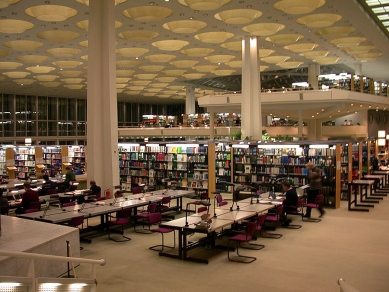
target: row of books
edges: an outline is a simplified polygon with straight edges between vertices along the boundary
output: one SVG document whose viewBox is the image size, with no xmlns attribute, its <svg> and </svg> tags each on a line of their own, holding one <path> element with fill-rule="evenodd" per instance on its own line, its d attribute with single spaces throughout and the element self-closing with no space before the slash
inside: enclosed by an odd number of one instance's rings
<svg viewBox="0 0 389 292">
<path fill-rule="evenodd" d="M 15 161 L 15 166 L 26 166 L 35 167 L 35 161 Z"/>
<path fill-rule="evenodd" d="M 129 175 L 132 176 L 154 176 L 154 174 L 150 175 L 148 170 L 136 170 L 128 168 L 121 168 L 120 171 L 120 175 L 123 176 Z"/>
<path fill-rule="evenodd" d="M 216 159 L 219 160 L 231 160 L 231 154 L 229 153 L 225 153 L 219 152 L 218 154 L 217 152 Z"/>
<path fill-rule="evenodd" d="M 224 161 L 217 161 L 216 163 L 216 167 L 219 168 L 230 168 L 230 161 L 228 160 Z"/>
<path fill-rule="evenodd" d="M 173 146 L 175 147 L 168 147 L 168 153 L 181 153 L 196 154 L 201 153 L 206 154 L 207 152 L 207 148 L 209 148 L 205 146 L 193 147 L 177 146 Z"/>
</svg>

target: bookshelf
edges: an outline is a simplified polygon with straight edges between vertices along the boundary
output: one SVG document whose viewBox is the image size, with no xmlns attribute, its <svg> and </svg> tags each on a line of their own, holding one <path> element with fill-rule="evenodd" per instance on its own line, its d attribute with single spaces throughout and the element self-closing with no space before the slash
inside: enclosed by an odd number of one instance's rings
<svg viewBox="0 0 389 292">
<path fill-rule="evenodd" d="M 15 158 L 14 158 L 16 170 L 15 168 L 15 176 L 20 179 L 26 179 L 30 176 L 35 175 L 35 148 L 30 146 L 24 146 L 22 147 L 16 147 L 15 150 Z"/>
<path fill-rule="evenodd" d="M 5 175 L 6 173 L 6 149 L 4 148 L 0 148 L 0 175 Z"/>
<path fill-rule="evenodd" d="M 68 158 L 69 162 L 73 168 L 85 168 L 85 162 L 86 164 L 85 157 L 85 147 L 83 146 L 68 146 Z"/>
<path fill-rule="evenodd" d="M 50 175 L 53 175 L 55 171 L 58 171 L 64 173 L 62 170 L 62 155 L 61 150 L 62 150 L 60 146 L 45 146 L 47 147 L 42 147 L 42 163 L 48 171 Z"/>
<path fill-rule="evenodd" d="M 215 179 L 216 185 L 218 185 L 217 189 L 221 190 L 223 192 L 231 192 L 233 187 L 223 185 L 223 183 L 231 183 L 231 176 L 233 171 L 232 166 L 232 148 L 230 144 L 224 143 L 215 144 L 215 171 L 216 169 L 215 175 Z"/>
</svg>

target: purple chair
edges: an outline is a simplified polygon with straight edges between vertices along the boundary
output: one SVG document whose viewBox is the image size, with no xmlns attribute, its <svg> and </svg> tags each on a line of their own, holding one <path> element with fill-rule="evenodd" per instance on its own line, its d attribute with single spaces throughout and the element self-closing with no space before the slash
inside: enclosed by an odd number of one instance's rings
<svg viewBox="0 0 389 292">
<path fill-rule="evenodd" d="M 137 220 L 138 219 L 142 219 L 143 231 L 137 231 L 136 228 L 136 223 L 135 221 L 134 227 L 134 231 L 138 233 L 145 233 L 150 234 L 152 233 L 150 229 L 149 217 L 151 213 L 152 214 L 155 213 L 157 208 L 157 204 L 155 203 L 150 203 L 147 208 L 147 211 L 141 213 L 136 215 Z M 149 227 L 149 228 L 147 231 L 144 227 L 145 223 L 147 223 Z"/>
<path fill-rule="evenodd" d="M 197 213 L 201 213 L 207 211 L 208 214 L 209 212 L 208 211 L 208 207 L 204 206 L 203 207 L 199 207 L 197 210 Z"/>
<path fill-rule="evenodd" d="M 258 231 L 259 233 L 259 235 L 262 236 L 262 230 L 266 229 L 265 228 L 266 213 L 260 215 L 258 215 L 255 222 L 256 224 L 256 230 L 255 235 Z"/>
<path fill-rule="evenodd" d="M 256 260 L 256 257 L 244 256 L 240 254 L 239 253 L 239 247 L 243 248 L 256 249 L 261 249 L 264 247 L 262 246 L 250 243 L 256 231 L 256 223 L 252 222 L 248 222 L 246 226 L 246 229 L 244 234 L 238 234 L 228 239 L 228 259 L 231 261 L 242 263 L 250 263 Z M 237 255 L 241 260 L 232 259 L 230 256 L 230 242 L 232 241 L 236 242 L 236 249 Z M 242 242 L 243 243 L 249 244 L 244 247 L 241 246 Z M 247 259 L 249 260 L 244 260 Z"/>
<path fill-rule="evenodd" d="M 304 218 L 303 215 L 304 215 L 303 208 L 303 200 L 301 199 L 300 198 L 297 202 L 296 206 L 289 206 L 294 208 L 287 208 L 287 209 L 285 213 L 287 222 L 291 221 L 287 219 L 287 216 L 290 215 L 297 215 L 302 217 L 302 219 Z M 293 229 L 298 229 L 302 227 L 301 225 L 294 224 L 290 224 L 286 226 L 283 227 Z"/>
<path fill-rule="evenodd" d="M 276 213 L 267 213 L 265 219 L 266 223 L 274 223 L 276 226 L 281 223 L 282 216 L 283 212 L 283 207 L 282 205 L 277 208 Z M 271 238 L 278 239 L 282 237 L 282 234 L 268 233 L 266 231 L 266 224 L 263 226 L 265 227 L 264 229 L 266 236 L 262 236 L 264 237 L 268 237 Z"/>
<path fill-rule="evenodd" d="M 41 204 L 38 200 L 38 202 L 30 202 L 27 209 L 37 209 L 39 212 L 41 208 Z"/>
<path fill-rule="evenodd" d="M 35 212 L 39 212 L 39 210 L 37 209 L 27 209 L 23 212 L 26 214 Z"/>
<path fill-rule="evenodd" d="M 62 206 L 67 203 L 71 202 L 71 198 L 72 199 L 69 195 L 69 197 L 59 197 L 59 201 L 61 206 Z"/>
<path fill-rule="evenodd" d="M 79 216 L 71 218 L 70 223 L 69 221 L 69 226 L 76 228 L 79 228 L 80 225 L 83 226 L 84 218 L 84 216 L 82 215 Z M 80 247 L 80 250 L 83 250 L 83 247 Z M 82 226 L 81 229 L 83 228 Z"/>
<path fill-rule="evenodd" d="M 142 188 L 140 187 L 134 187 L 131 189 L 132 193 L 133 194 L 138 194 L 142 192 Z"/>
<path fill-rule="evenodd" d="M 165 247 L 170 248 L 175 248 L 175 241 L 176 243 L 175 237 L 175 233 L 173 229 L 165 228 L 158 227 L 158 228 L 151 229 L 151 232 L 156 233 L 160 233 L 162 236 L 162 243 L 161 245 L 157 245 L 150 247 L 149 248 L 149 249 L 161 252 L 163 251 Z M 157 212 L 158 213 L 151 213 L 149 216 L 148 221 L 150 225 L 159 224 L 161 223 L 162 219 L 162 214 Z M 168 246 L 164 244 L 164 234 L 170 233 L 173 232 L 174 236 L 174 245 L 172 246 Z M 157 247 L 161 247 L 161 249 L 157 249 Z"/>
<path fill-rule="evenodd" d="M 74 201 L 72 202 L 65 203 L 61 206 L 63 207 L 66 207 L 75 206 L 75 202 Z"/>
<path fill-rule="evenodd" d="M 317 196 L 315 202 L 311 202 L 304 205 L 304 207 L 316 208 L 317 209 L 319 208 L 322 202 L 323 198 L 323 194 L 321 194 Z M 317 218 L 309 218 L 303 217 L 303 221 L 312 222 L 316 222 L 316 223 L 321 221 L 321 219 Z"/>
<path fill-rule="evenodd" d="M 170 196 L 166 196 L 162 198 L 161 203 L 161 204 L 157 206 L 158 213 L 159 212 L 166 212 L 170 210 L 170 206 L 171 198 Z"/>
<path fill-rule="evenodd" d="M 110 233 L 110 229 L 108 225 L 107 231 L 109 239 L 118 242 L 130 241 L 132 239 L 130 238 L 125 236 L 124 233 L 124 225 L 128 225 L 131 221 L 132 208 L 128 208 L 128 209 L 124 209 L 116 212 L 115 218 L 114 216 L 109 215 L 109 221 L 110 225 L 117 225 L 121 226 L 121 233 L 124 239 L 123 240 L 119 240 L 111 238 Z"/>
<path fill-rule="evenodd" d="M 223 199 L 221 194 L 216 194 L 215 198 L 216 198 L 217 205 L 218 207 L 223 206 L 228 204 L 228 202 L 223 200 Z"/>
</svg>

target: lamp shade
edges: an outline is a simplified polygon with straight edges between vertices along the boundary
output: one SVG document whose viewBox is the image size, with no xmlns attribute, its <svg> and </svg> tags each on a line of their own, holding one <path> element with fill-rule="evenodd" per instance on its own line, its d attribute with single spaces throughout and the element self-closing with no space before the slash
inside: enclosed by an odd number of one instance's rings
<svg viewBox="0 0 389 292">
<path fill-rule="evenodd" d="M 330 54 L 331 54 L 331 52 L 323 50 L 319 50 L 321 51 L 313 51 L 301 53 L 300 56 L 302 56 L 308 59 L 324 58 L 325 57 Z"/>
<path fill-rule="evenodd" d="M 117 76 L 116 81 L 117 84 L 122 83 L 127 83 L 130 79 L 131 78 L 122 77 L 118 77 Z"/>
<path fill-rule="evenodd" d="M 88 55 L 84 55 L 80 57 L 82 59 L 88 61 Z"/>
<path fill-rule="evenodd" d="M 143 93 L 140 94 L 147 97 L 157 96 L 156 95 L 156 93 L 147 92 L 143 92 Z"/>
<path fill-rule="evenodd" d="M 228 69 L 224 69 L 222 70 L 214 70 L 212 73 L 218 76 L 228 76 L 234 73 L 235 71 L 236 70 Z"/>
<path fill-rule="evenodd" d="M 30 85 L 36 81 L 37 80 L 31 79 L 27 79 L 24 78 L 20 79 L 14 79 L 13 82 L 14 82 L 21 85 Z"/>
<path fill-rule="evenodd" d="M 178 21 L 174 21 L 163 24 L 163 28 L 170 30 L 175 33 L 194 33 L 201 29 L 206 27 L 208 25 L 205 22 L 196 20 L 176 20 Z"/>
<path fill-rule="evenodd" d="M 371 53 L 362 53 L 354 55 L 354 58 L 362 62 L 371 61 L 375 60 L 377 58 L 382 55 L 381 53 L 377 52 L 373 52 Z"/>
<path fill-rule="evenodd" d="M 123 89 L 117 88 L 116 90 L 117 94 L 121 93 L 125 90 Z"/>
<path fill-rule="evenodd" d="M 300 24 L 305 25 L 308 27 L 327 27 L 332 25 L 336 22 L 342 19 L 342 16 L 338 14 L 324 13 L 322 14 L 316 14 L 308 15 L 301 17 L 296 20 L 296 22 Z"/>
<path fill-rule="evenodd" d="M 166 67 L 162 65 L 144 65 L 146 66 L 141 66 L 138 68 L 144 71 L 151 72 L 157 72 L 161 71 Z"/>
<path fill-rule="evenodd" d="M 20 1 L 21 0 L 0 0 L 0 9 L 8 7 L 8 6 L 16 3 Z"/>
<path fill-rule="evenodd" d="M 274 53 L 275 51 L 276 50 L 266 49 L 259 49 L 259 56 L 262 57 L 266 57 Z"/>
<path fill-rule="evenodd" d="M 262 72 L 269 68 L 269 66 L 260 66 L 259 70 L 260 68 L 260 72 Z"/>
<path fill-rule="evenodd" d="M 168 62 L 172 60 L 177 57 L 175 55 L 165 54 L 156 54 L 154 55 L 148 55 L 144 57 L 145 59 L 150 61 L 153 62 L 160 63 L 164 63 Z"/>
<path fill-rule="evenodd" d="M 264 37 L 273 35 L 277 33 L 279 31 L 284 29 L 286 25 L 274 23 L 256 23 L 258 24 L 253 24 L 246 26 L 242 28 L 243 31 L 248 32 L 252 35 Z"/>
<path fill-rule="evenodd" d="M 176 51 L 181 49 L 185 46 L 189 44 L 189 42 L 180 40 L 163 40 L 161 41 L 154 42 L 153 41 L 152 46 L 156 47 L 161 50 L 168 51 Z"/>
<path fill-rule="evenodd" d="M 146 87 L 142 86 L 129 86 L 128 88 L 131 90 L 140 91 L 144 89 Z"/>
<path fill-rule="evenodd" d="M 74 9 L 66 6 L 56 5 L 51 4 L 49 5 L 39 5 L 30 7 L 25 10 L 25 13 L 30 16 L 33 17 L 37 18 L 38 20 L 50 22 L 56 22 L 63 21 L 67 19 L 76 15 L 78 11 Z"/>
<path fill-rule="evenodd" d="M 116 70 L 116 76 L 119 77 L 127 77 L 131 76 L 134 72 L 133 70 Z"/>
<path fill-rule="evenodd" d="M 168 94 L 158 94 L 157 96 L 160 98 L 168 98 L 172 95 Z"/>
<path fill-rule="evenodd" d="M 340 26 L 338 27 L 328 27 L 320 29 L 315 32 L 316 35 L 322 36 L 329 39 L 336 38 L 340 38 L 347 37 L 350 33 L 355 32 L 356 29 L 354 27 L 346 26 Z"/>
<path fill-rule="evenodd" d="M 149 85 L 152 81 L 148 80 L 133 80 L 131 83 L 136 86 L 145 86 Z"/>
<path fill-rule="evenodd" d="M 14 70 L 21 66 L 23 66 L 23 64 L 18 62 L 11 62 L 5 61 L 7 62 L 0 62 L 0 70 Z"/>
<path fill-rule="evenodd" d="M 224 22 L 228 24 L 246 24 L 258 18 L 262 15 L 262 12 L 257 10 L 249 9 L 234 9 L 232 10 L 228 10 L 217 13 L 214 16 L 215 18 Z"/>
<path fill-rule="evenodd" d="M 283 0 L 274 4 L 274 8 L 278 10 L 280 10 L 288 14 L 305 14 L 310 13 L 316 9 L 324 5 L 325 4 L 325 0 Z"/>
<path fill-rule="evenodd" d="M 169 63 L 178 68 L 190 68 L 199 63 L 198 61 L 194 60 L 176 60 L 178 61 L 173 61 Z"/>
<path fill-rule="evenodd" d="M 178 78 L 174 77 L 157 77 L 156 80 L 160 82 L 172 82 L 176 80 Z"/>
<path fill-rule="evenodd" d="M 78 28 L 83 29 L 88 31 L 89 29 L 89 20 L 84 20 L 77 22 L 76 25 Z M 119 21 L 115 21 L 115 27 L 116 29 L 121 27 L 123 24 Z"/>
<path fill-rule="evenodd" d="M 163 90 L 163 93 L 166 94 L 173 95 L 171 94 L 175 94 L 178 92 L 175 90 Z"/>
<path fill-rule="evenodd" d="M 276 65 L 282 68 L 288 69 L 295 68 L 296 68 L 303 64 L 303 62 L 293 61 L 289 61 L 291 62 L 287 62 L 277 63 Z"/>
<path fill-rule="evenodd" d="M 163 73 L 168 76 L 178 76 L 183 75 L 186 71 L 187 70 L 177 69 L 173 69 L 171 70 L 164 70 Z"/>
<path fill-rule="evenodd" d="M 317 58 L 312 61 L 319 63 L 317 64 L 326 65 L 334 64 L 341 60 L 341 58 L 335 57 L 328 57 L 324 58 Z"/>
<path fill-rule="evenodd" d="M 74 68 L 84 63 L 77 61 L 72 61 L 66 60 L 68 61 L 58 61 L 52 62 L 53 65 L 63 68 Z"/>
<path fill-rule="evenodd" d="M 226 65 L 227 65 L 232 68 L 242 68 L 242 61 L 240 60 L 238 61 L 231 61 L 226 63 Z"/>
<path fill-rule="evenodd" d="M 171 85 L 170 84 L 169 89 L 178 91 L 181 90 L 185 90 L 185 87 L 184 86 L 176 85 Z"/>
<path fill-rule="evenodd" d="M 335 45 L 339 47 L 350 47 L 357 46 L 361 43 L 367 40 L 365 39 L 367 38 L 359 37 L 346 37 L 344 38 L 340 38 L 331 40 L 330 43 Z"/>
<path fill-rule="evenodd" d="M 2 58 L 12 54 L 12 52 L 7 50 L 4 50 L 0 49 L 0 58 Z"/>
<path fill-rule="evenodd" d="M 88 40 L 84 41 L 79 42 L 79 45 L 83 47 L 88 47 Z"/>
<path fill-rule="evenodd" d="M 187 55 L 191 57 L 203 57 L 209 55 L 210 53 L 214 52 L 214 49 L 208 48 L 189 48 L 179 51 L 183 54 Z"/>
<path fill-rule="evenodd" d="M 225 48 L 232 51 L 241 51 L 242 49 L 242 42 L 240 41 L 235 41 L 233 42 L 229 42 L 222 44 L 221 43 L 221 47 Z"/>
<path fill-rule="evenodd" d="M 149 88 L 145 90 L 148 92 L 155 93 L 161 92 L 160 91 L 163 89 L 159 88 Z"/>
<path fill-rule="evenodd" d="M 69 89 L 76 90 L 81 89 L 85 87 L 85 85 L 77 84 L 67 84 L 63 86 Z"/>
<path fill-rule="evenodd" d="M 286 49 L 291 51 L 295 53 L 301 53 L 309 51 L 311 51 L 319 46 L 318 44 L 312 43 L 296 43 L 298 44 L 293 44 L 283 47 Z"/>
<path fill-rule="evenodd" d="M 24 55 L 16 57 L 17 60 L 21 61 L 26 64 L 40 64 L 49 59 L 49 57 L 42 55 Z"/>
<path fill-rule="evenodd" d="M 19 78 L 24 78 L 29 75 L 31 74 L 29 72 L 17 71 L 11 71 L 9 72 L 4 72 L 3 74 L 10 78 L 16 78 L 14 79 L 18 78 L 21 79 Z"/>
<path fill-rule="evenodd" d="M 205 74 L 199 73 L 190 73 L 186 74 L 183 74 L 184 77 L 188 79 L 199 79 L 203 77 L 204 75 L 205 77 Z"/>
<path fill-rule="evenodd" d="M 194 38 L 201 41 L 205 43 L 220 43 L 224 42 L 228 39 L 232 38 L 234 35 L 234 34 L 226 32 L 204 32 L 206 33 L 201 33 L 194 36 Z"/>
<path fill-rule="evenodd" d="M 89 0 L 76 0 L 77 2 L 82 3 L 89 6 Z M 115 0 L 115 6 L 122 3 L 127 2 L 127 0 Z"/>
<path fill-rule="evenodd" d="M 40 85 L 51 88 L 56 87 L 57 87 L 62 83 L 60 82 L 40 82 Z"/>
<path fill-rule="evenodd" d="M 233 0 L 178 0 L 178 2 L 182 5 L 187 6 L 192 9 L 197 10 L 213 10 L 217 9 L 226 4 L 230 3 Z"/>
<path fill-rule="evenodd" d="M 118 60 L 120 61 L 116 61 L 116 63 L 117 67 L 128 68 L 136 67 L 137 65 L 141 64 L 141 61 L 135 60 Z"/>
<path fill-rule="evenodd" d="M 129 58 L 142 56 L 144 54 L 148 52 L 149 50 L 145 48 L 128 47 L 126 48 L 120 48 L 116 50 L 117 53 L 123 57 L 129 57 Z"/>
<path fill-rule="evenodd" d="M 68 84 L 78 84 L 84 81 L 84 79 L 82 78 L 65 78 L 60 81 L 62 81 Z"/>
<path fill-rule="evenodd" d="M 209 55 L 211 56 L 204 57 L 204 59 L 209 61 L 213 63 L 225 63 L 230 61 L 236 57 L 232 55 Z"/>
<path fill-rule="evenodd" d="M 155 88 L 164 88 L 168 86 L 170 84 L 166 83 L 154 83 L 149 85 L 152 87 Z"/>
<path fill-rule="evenodd" d="M 282 63 L 291 58 L 292 57 L 286 56 L 270 56 L 266 57 L 260 59 L 264 61 L 265 61 L 265 62 L 273 64 Z"/>
<path fill-rule="evenodd" d="M 145 30 L 133 30 L 129 31 L 125 31 L 118 34 L 118 37 L 129 41 L 138 42 L 145 42 L 150 40 L 159 36 L 159 33 L 157 32 Z"/>
<path fill-rule="evenodd" d="M 137 74 L 133 76 L 137 77 L 135 78 L 142 79 L 152 79 L 156 77 L 157 76 L 159 75 L 155 74 Z"/>
<path fill-rule="evenodd" d="M 34 78 L 41 82 L 48 82 L 53 81 L 59 77 L 56 75 L 49 75 L 43 74 L 45 75 L 40 75 L 34 76 Z"/>
<path fill-rule="evenodd" d="M 358 54 L 366 53 L 375 48 L 374 46 L 357 46 L 353 47 L 346 47 L 343 49 L 341 50 L 347 52 L 349 54 L 355 55 Z"/>
<path fill-rule="evenodd" d="M 0 22 L 0 32 L 2 33 L 13 34 L 22 33 L 34 27 L 34 24 L 30 22 L 26 21 L 19 20 L 13 19 L 1 19 Z"/>
<path fill-rule="evenodd" d="M 199 72 L 204 73 L 211 72 L 218 68 L 220 66 L 214 65 L 201 65 L 199 66 L 195 66 L 194 69 Z"/>
<path fill-rule="evenodd" d="M 294 43 L 304 38 L 304 36 L 303 35 L 295 34 L 277 34 L 279 35 L 275 35 L 267 37 L 266 40 L 274 43 L 278 45 L 289 45 Z"/>
<path fill-rule="evenodd" d="M 54 67 L 44 66 L 33 66 L 31 67 L 26 67 L 26 70 L 28 70 L 34 73 L 38 73 L 43 74 L 48 73 L 56 69 Z"/>
<path fill-rule="evenodd" d="M 123 92 L 128 95 L 139 95 L 141 91 L 139 90 L 130 90 Z"/>
<path fill-rule="evenodd" d="M 31 51 L 43 46 L 44 45 L 42 42 L 25 40 L 12 40 L 14 41 L 10 41 L 4 42 L 4 46 L 11 48 L 14 50 L 19 51 Z"/>
<path fill-rule="evenodd" d="M 136 21 L 141 22 L 157 22 L 162 20 L 167 17 L 171 16 L 173 14 L 173 10 L 170 9 L 165 7 L 157 6 L 139 6 L 135 7 L 129 8 L 123 11 L 123 15 Z"/>
<path fill-rule="evenodd" d="M 61 30 L 47 30 L 49 31 L 44 31 L 37 33 L 37 37 L 45 40 L 51 42 L 56 42 L 61 43 L 68 42 L 79 37 L 79 33 L 73 31 Z"/>
<path fill-rule="evenodd" d="M 116 89 L 123 89 L 128 85 L 126 84 L 121 84 L 117 83 L 116 85 Z"/>
<path fill-rule="evenodd" d="M 69 71 L 64 70 L 57 72 L 64 77 L 73 78 L 77 77 L 83 73 L 82 71 Z"/>
</svg>

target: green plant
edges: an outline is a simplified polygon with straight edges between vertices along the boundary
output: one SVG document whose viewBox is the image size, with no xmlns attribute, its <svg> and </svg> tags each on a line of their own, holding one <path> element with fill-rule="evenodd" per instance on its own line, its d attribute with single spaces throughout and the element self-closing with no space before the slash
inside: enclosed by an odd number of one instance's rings
<svg viewBox="0 0 389 292">
<path fill-rule="evenodd" d="M 234 132 L 229 135 L 231 136 L 233 140 L 241 140 L 242 134 L 242 132 L 241 131 L 235 132 Z"/>
</svg>

